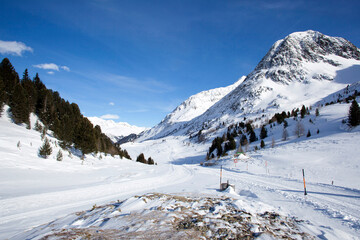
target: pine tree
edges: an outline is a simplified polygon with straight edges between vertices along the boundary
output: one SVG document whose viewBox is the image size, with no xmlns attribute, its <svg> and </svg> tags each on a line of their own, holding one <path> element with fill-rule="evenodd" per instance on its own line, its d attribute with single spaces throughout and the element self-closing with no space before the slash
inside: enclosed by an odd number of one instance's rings
<svg viewBox="0 0 360 240">
<path fill-rule="evenodd" d="M 360 109 L 358 104 L 356 100 L 354 99 L 350 107 L 348 117 L 348 125 L 352 127 L 354 127 L 360 124 Z"/>
<path fill-rule="evenodd" d="M 260 139 L 265 139 L 267 136 L 267 131 L 265 127 L 266 126 L 262 126 L 260 134 Z"/>
<path fill-rule="evenodd" d="M 254 131 L 253 130 L 250 132 L 250 136 L 249 139 L 250 143 L 253 142 L 257 141 L 258 139 Z"/>
<path fill-rule="evenodd" d="M 307 111 L 306 110 L 305 106 L 303 105 L 300 112 L 301 116 L 301 118 L 305 118 L 303 117 L 305 116 Z"/>
<path fill-rule="evenodd" d="M 236 149 L 236 143 L 233 136 L 230 136 L 229 139 L 229 144 L 228 142 L 229 150 L 233 150 Z"/>
<path fill-rule="evenodd" d="M 10 97 L 12 94 L 16 85 L 19 83 L 19 77 L 14 68 L 10 62 L 8 58 L 4 58 L 0 64 L 0 75 L 3 81 L 4 85 L 5 93 L 5 102 L 8 103 L 9 103 L 10 99 Z"/>
<path fill-rule="evenodd" d="M 41 124 L 40 124 L 38 120 L 37 120 L 35 124 L 34 129 L 35 130 L 39 132 L 42 132 L 42 128 L 43 129 Z"/>
<path fill-rule="evenodd" d="M 311 133 L 309 129 L 306 137 L 310 137 L 311 135 Z"/>
<path fill-rule="evenodd" d="M 287 128 L 288 127 L 288 123 L 285 119 L 283 123 L 284 128 Z"/>
<path fill-rule="evenodd" d="M 46 137 L 43 144 L 39 149 L 39 155 L 44 158 L 46 158 L 52 153 L 52 149 L 50 145 L 49 141 Z"/>
<path fill-rule="evenodd" d="M 315 116 L 319 116 L 320 112 L 319 114 L 319 108 L 316 108 L 315 112 Z"/>
<path fill-rule="evenodd" d="M 263 148 L 265 147 L 265 144 L 263 140 L 261 140 L 260 147 Z"/>
<path fill-rule="evenodd" d="M 21 83 L 27 94 L 26 98 L 27 96 L 28 107 L 30 111 L 31 112 L 35 112 L 35 107 L 37 99 L 37 92 L 35 88 L 34 84 L 31 80 L 28 74 L 28 70 L 26 69 L 25 69 Z"/>
<path fill-rule="evenodd" d="M 131 160 L 131 158 L 127 151 L 124 149 L 123 152 L 123 156 L 128 159 Z"/>
<path fill-rule="evenodd" d="M 140 162 L 146 164 L 147 164 L 147 162 L 146 158 L 145 158 L 143 153 L 142 153 L 137 157 L 136 162 Z"/>
<path fill-rule="evenodd" d="M 154 165 L 154 161 L 150 156 L 148 159 L 148 164 L 150 165 Z"/>
<path fill-rule="evenodd" d="M 61 150 L 59 150 L 56 157 L 57 161 L 62 161 L 63 159 L 63 155 Z"/>
<path fill-rule="evenodd" d="M 25 123 L 29 124 L 29 117 L 30 113 L 29 108 L 27 102 L 26 93 L 22 86 L 18 83 L 15 88 L 11 99 L 10 106 L 12 114 L 12 119 L 13 119 L 15 123 L 19 124 L 21 123 Z"/>
</svg>

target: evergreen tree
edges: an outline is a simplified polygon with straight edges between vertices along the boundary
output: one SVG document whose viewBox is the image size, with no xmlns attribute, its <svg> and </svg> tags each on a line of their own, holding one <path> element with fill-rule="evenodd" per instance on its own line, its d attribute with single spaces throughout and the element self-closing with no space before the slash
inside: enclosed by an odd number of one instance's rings
<svg viewBox="0 0 360 240">
<path fill-rule="evenodd" d="M 9 103 L 10 99 L 10 97 L 12 94 L 15 88 L 15 87 L 19 82 L 19 77 L 14 68 L 10 62 L 8 58 L 4 58 L 0 64 L 0 75 L 3 81 L 4 85 L 5 93 L 6 93 L 4 98 L 6 103 Z"/>
<path fill-rule="evenodd" d="M 260 134 L 260 139 L 265 139 L 267 136 L 267 131 L 265 127 L 266 126 L 262 126 Z"/>
<path fill-rule="evenodd" d="M 247 138 L 245 134 L 244 134 L 241 136 L 240 143 L 242 146 L 246 145 L 247 141 Z"/>
<path fill-rule="evenodd" d="M 218 141 L 216 144 L 217 153 L 217 157 L 218 157 L 222 156 L 223 152 L 222 143 L 221 145 L 222 141 Z"/>
<path fill-rule="evenodd" d="M 319 108 L 316 108 L 315 112 L 315 116 L 319 116 L 320 112 L 319 114 Z"/>
<path fill-rule="evenodd" d="M 63 155 L 61 150 L 59 150 L 56 157 L 57 161 L 62 161 L 63 159 Z"/>
<path fill-rule="evenodd" d="M 123 156 L 128 159 L 131 160 L 131 158 L 127 151 L 124 149 L 123 152 Z"/>
<path fill-rule="evenodd" d="M 42 126 L 39 122 L 38 119 L 35 124 L 34 129 L 35 130 L 39 132 L 42 132 Z"/>
<path fill-rule="evenodd" d="M 81 150 L 83 154 L 87 154 L 95 151 L 96 150 L 95 137 L 93 129 L 93 126 L 89 120 L 85 118 L 82 118 L 78 123 L 76 127 L 75 132 L 74 139 L 75 147 Z"/>
<path fill-rule="evenodd" d="M 261 140 L 260 147 L 263 148 L 265 147 L 265 144 L 263 140 Z"/>
<path fill-rule="evenodd" d="M 285 124 L 283 124 L 284 128 L 287 128 L 288 127 L 288 123 L 285 119 L 283 123 Z"/>
<path fill-rule="evenodd" d="M 150 157 L 149 157 L 147 162 L 148 162 L 149 165 L 154 165 L 154 160 Z"/>
<path fill-rule="evenodd" d="M 30 111 L 31 112 L 35 112 L 35 107 L 37 99 L 37 92 L 35 88 L 34 84 L 31 80 L 28 74 L 28 70 L 26 69 L 25 69 L 21 83 L 27 94 L 26 98 L 27 96 L 28 107 Z"/>
<path fill-rule="evenodd" d="M 11 99 L 10 106 L 12 114 L 12 119 L 13 119 L 15 123 L 19 124 L 20 123 L 25 123 L 29 124 L 29 116 L 30 112 L 28 106 L 26 97 L 26 93 L 22 86 L 18 83 L 15 88 Z"/>
<path fill-rule="evenodd" d="M 140 162 L 146 164 L 147 164 L 147 162 L 146 158 L 145 158 L 143 153 L 142 153 L 137 157 L 136 162 Z"/>
<path fill-rule="evenodd" d="M 52 153 L 52 149 L 50 145 L 49 141 L 46 137 L 43 144 L 39 149 L 39 155 L 44 158 L 46 158 Z"/>
<path fill-rule="evenodd" d="M 250 136 L 249 139 L 250 143 L 257 141 L 258 139 L 254 131 L 253 130 L 250 132 Z"/>
<path fill-rule="evenodd" d="M 311 133 L 309 129 L 306 137 L 310 137 L 311 135 Z"/>
<path fill-rule="evenodd" d="M 356 100 L 354 99 L 350 107 L 348 117 L 348 125 L 352 127 L 354 127 L 360 124 L 360 109 L 358 104 Z"/>
<path fill-rule="evenodd" d="M 300 112 L 301 116 L 301 118 L 305 118 L 303 117 L 305 116 L 307 111 L 306 110 L 305 106 L 303 105 Z"/>
</svg>

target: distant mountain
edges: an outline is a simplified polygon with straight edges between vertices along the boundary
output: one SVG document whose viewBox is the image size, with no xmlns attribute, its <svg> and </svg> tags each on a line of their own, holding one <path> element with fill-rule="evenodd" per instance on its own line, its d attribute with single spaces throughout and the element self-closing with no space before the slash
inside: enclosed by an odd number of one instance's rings
<svg viewBox="0 0 360 240">
<path fill-rule="evenodd" d="M 152 137 L 158 134 L 162 136 L 168 135 L 182 127 L 184 123 L 188 122 L 202 114 L 217 102 L 230 92 L 240 85 L 244 80 L 246 76 L 240 77 L 240 79 L 230 86 L 217 88 L 201 92 L 197 94 L 191 96 L 177 107 L 169 114 L 157 125 L 142 134 L 141 138 L 143 139 Z"/>
<path fill-rule="evenodd" d="M 132 125 L 129 124 L 125 122 L 116 122 L 112 120 L 105 120 L 101 118 L 97 117 L 88 117 L 88 118 L 92 123 L 94 126 L 99 125 L 103 133 L 105 133 L 112 141 L 116 142 L 120 139 L 132 134 L 136 134 L 136 135 L 148 129 L 149 128 L 143 127 L 139 127 Z"/>
<path fill-rule="evenodd" d="M 245 118 L 249 119 L 270 116 L 276 112 L 287 111 L 305 104 L 309 106 L 319 101 L 323 98 L 360 80 L 351 76 L 359 76 L 360 72 L 356 65 L 360 65 L 360 50 L 350 42 L 340 37 L 331 37 L 315 31 L 310 30 L 303 32 L 296 32 L 276 42 L 252 72 L 233 90 L 211 106 L 205 112 L 190 120 L 175 124 L 169 121 L 169 117 L 175 114 L 169 114 L 161 123 L 145 133 L 139 140 L 151 138 L 159 138 L 169 135 L 186 135 L 193 136 L 201 130 L 206 133 L 217 131 L 233 123 L 241 121 Z"/>
</svg>

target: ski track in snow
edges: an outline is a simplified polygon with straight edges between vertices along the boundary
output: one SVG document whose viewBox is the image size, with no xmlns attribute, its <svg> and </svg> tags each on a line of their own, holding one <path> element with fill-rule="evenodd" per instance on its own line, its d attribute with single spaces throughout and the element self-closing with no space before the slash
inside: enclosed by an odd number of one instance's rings
<svg viewBox="0 0 360 240">
<path fill-rule="evenodd" d="M 44 219 L 47 214 L 54 214 L 58 215 L 62 213 L 70 213 L 76 209 L 82 209 L 97 203 L 103 203 L 119 199 L 139 193 L 151 191 L 161 187 L 182 183 L 192 177 L 194 173 L 191 169 L 183 166 L 168 165 L 162 172 L 156 174 L 152 177 L 140 177 L 134 180 L 125 181 L 118 177 L 107 178 L 106 181 L 94 186 L 83 187 L 75 189 L 56 192 L 51 192 L 31 195 L 0 200 L 0 205 L 2 210 L 0 213 L 0 235 L 8 231 L 9 225 L 16 225 L 21 222 L 26 225 L 30 223 L 32 218 L 40 218 Z M 152 174 L 147 174 L 147 176 Z"/>
<path fill-rule="evenodd" d="M 355 230 L 360 230 L 360 220 L 358 216 L 360 216 L 360 201 L 354 201 L 354 199 L 360 199 L 360 192 L 359 190 L 316 183 L 307 183 L 307 196 L 304 196 L 304 190 L 302 189 L 303 182 L 299 180 L 295 180 L 279 177 L 263 176 L 244 173 L 235 173 L 231 170 L 225 173 L 231 181 L 238 185 L 246 187 L 250 185 L 254 187 L 254 192 L 260 193 L 264 191 L 256 190 L 256 189 L 260 188 L 265 191 L 276 194 L 302 205 L 306 205 L 316 211 L 319 211 L 331 218 L 339 219 L 345 224 Z"/>
</svg>

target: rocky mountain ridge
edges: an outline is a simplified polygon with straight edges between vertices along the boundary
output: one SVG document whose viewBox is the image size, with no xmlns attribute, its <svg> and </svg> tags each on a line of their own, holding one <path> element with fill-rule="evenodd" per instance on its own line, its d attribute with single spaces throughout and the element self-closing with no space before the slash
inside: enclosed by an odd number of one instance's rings
<svg viewBox="0 0 360 240">
<path fill-rule="evenodd" d="M 269 117 L 277 112 L 286 111 L 305 105 L 309 106 L 319 101 L 323 98 L 360 80 L 355 78 L 338 79 L 338 76 L 344 71 L 351 69 L 359 72 L 359 68 L 352 68 L 360 64 L 360 50 L 350 42 L 340 37 L 331 37 L 315 31 L 309 31 L 293 33 L 283 39 L 276 42 L 251 73 L 233 90 L 210 107 L 202 114 L 188 121 L 175 124 L 168 124 L 166 118 L 158 125 L 143 134 L 139 139 L 140 141 L 152 138 L 160 138 L 170 135 L 183 135 L 194 136 L 201 130 L 207 130 L 211 132 L 217 131 L 235 122 L 241 121 L 245 118 Z"/>
</svg>

